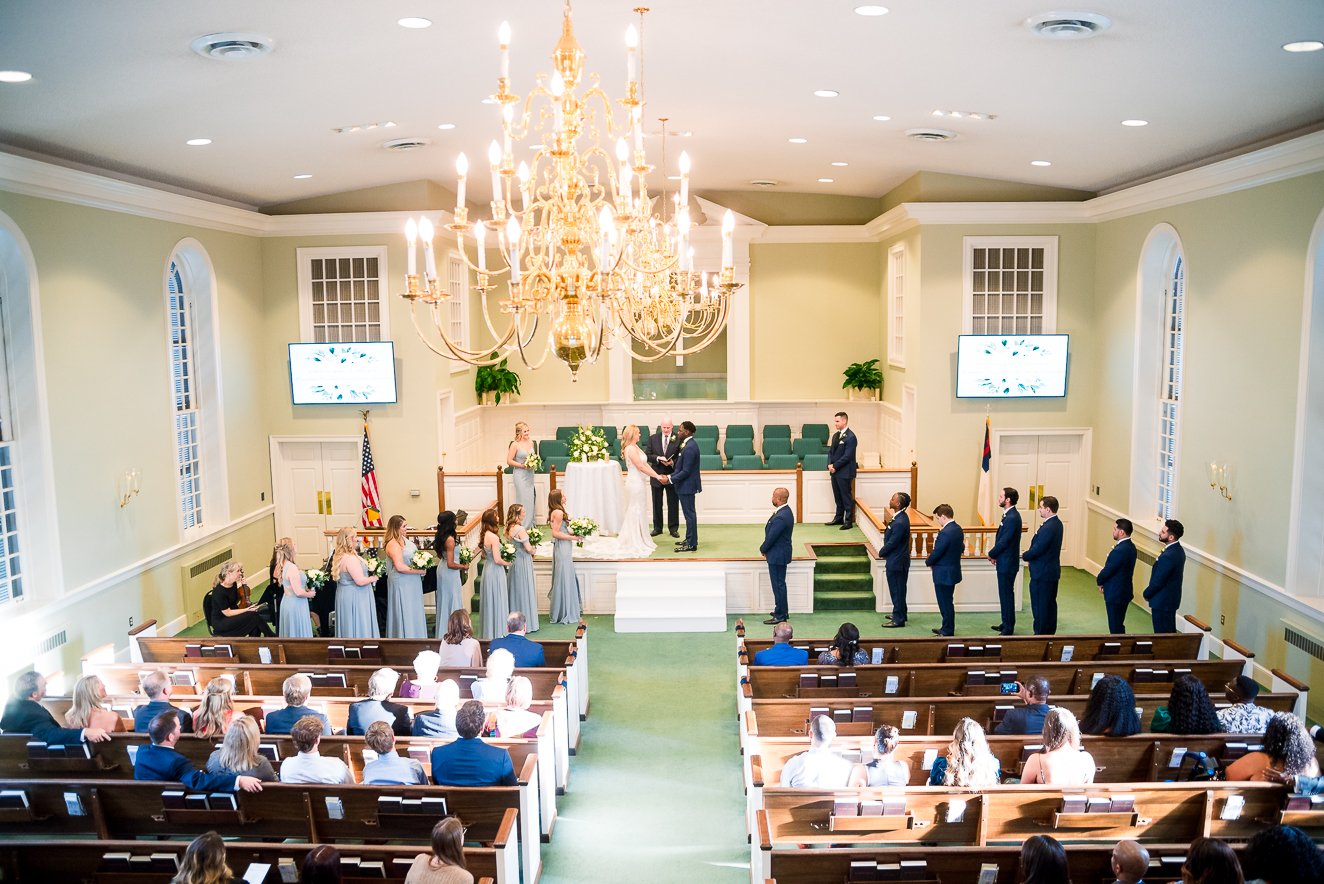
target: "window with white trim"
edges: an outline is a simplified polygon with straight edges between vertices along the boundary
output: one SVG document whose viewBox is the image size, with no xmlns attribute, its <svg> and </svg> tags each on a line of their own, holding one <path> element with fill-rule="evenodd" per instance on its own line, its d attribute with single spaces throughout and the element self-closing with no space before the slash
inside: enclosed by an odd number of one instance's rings
<svg viewBox="0 0 1324 884">
<path fill-rule="evenodd" d="M 907 253 L 904 243 L 898 243 L 890 248 L 888 254 L 888 317 L 889 321 L 887 355 L 889 365 L 901 368 L 905 368 L 905 341 L 906 325 L 905 321 L 906 299 L 906 265 Z"/>
<path fill-rule="evenodd" d="M 1164 317 L 1163 321 L 1158 433 L 1156 515 L 1158 519 L 1165 520 L 1173 517 L 1177 470 L 1183 354 L 1184 288 L 1184 262 L 1181 253 L 1177 252 L 1172 264 L 1164 294 Z"/>
<path fill-rule="evenodd" d="M 1057 258 L 1058 239 L 1054 236 L 1029 236 L 1025 237 L 964 237 L 964 294 L 963 331 L 969 334 L 1042 334 L 1056 332 Z"/>
<path fill-rule="evenodd" d="M 200 439 L 200 414 L 197 385 L 197 361 L 195 312 L 178 261 L 171 260 L 167 276 L 168 317 L 171 338 L 170 347 L 174 435 L 178 486 L 182 528 L 186 533 L 198 528 L 203 524 L 203 486 Z"/>
<path fill-rule="evenodd" d="M 17 486 L 17 463 L 10 385 L 12 375 L 7 346 L 6 299 L 0 294 L 0 605 L 22 599 L 24 594 L 24 574 L 20 552 L 19 519 L 19 492 Z"/>
<path fill-rule="evenodd" d="M 303 341 L 315 343 L 389 340 L 388 299 L 388 283 L 385 246 L 302 248 L 297 250 L 301 335 Z"/>
<path fill-rule="evenodd" d="M 446 260 L 446 270 L 445 291 L 450 294 L 446 309 L 448 321 L 447 333 L 451 340 L 462 346 L 469 346 L 469 301 L 470 293 L 468 269 L 462 255 L 457 252 L 450 252 Z M 471 366 L 460 360 L 451 360 L 451 374 L 465 372 Z"/>
</svg>

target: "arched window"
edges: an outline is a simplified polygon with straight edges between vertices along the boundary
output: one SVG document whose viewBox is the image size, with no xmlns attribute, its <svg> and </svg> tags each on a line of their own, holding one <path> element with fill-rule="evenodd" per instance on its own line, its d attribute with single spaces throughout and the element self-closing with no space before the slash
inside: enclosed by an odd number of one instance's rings
<svg viewBox="0 0 1324 884">
<path fill-rule="evenodd" d="M 1180 427 L 1183 349 L 1184 271 L 1182 254 L 1178 250 L 1173 258 L 1164 296 L 1164 312 L 1159 403 L 1158 460 L 1158 477 L 1156 493 L 1156 515 L 1159 520 L 1167 520 L 1173 517 L 1178 451 L 1178 436 Z"/>
</svg>

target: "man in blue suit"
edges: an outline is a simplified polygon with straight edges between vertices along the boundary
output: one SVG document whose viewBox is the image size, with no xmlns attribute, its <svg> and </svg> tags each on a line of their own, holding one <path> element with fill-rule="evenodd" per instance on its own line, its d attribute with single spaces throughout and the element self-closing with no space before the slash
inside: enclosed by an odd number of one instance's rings
<svg viewBox="0 0 1324 884">
<path fill-rule="evenodd" d="M 939 526 L 932 551 L 924 562 L 931 569 L 935 592 L 942 619 L 942 626 L 932 630 L 935 635 L 954 636 L 954 597 L 955 585 L 962 581 L 960 563 L 965 548 L 963 530 L 954 520 L 954 509 L 946 503 L 934 507 L 933 514 Z"/>
<path fill-rule="evenodd" d="M 1016 507 L 1020 496 L 1016 488 L 1004 487 L 1001 492 L 998 503 L 1003 512 L 994 543 L 988 554 L 989 561 L 995 564 L 1001 613 L 1001 623 L 993 628 L 998 635 L 1013 635 L 1016 617 L 1015 593 L 1014 589 L 1015 579 L 1020 569 L 1020 547 L 1022 528 L 1022 519 Z"/>
<path fill-rule="evenodd" d="M 174 748 L 182 734 L 177 711 L 171 709 L 154 716 L 147 729 L 151 742 L 137 751 L 134 763 L 134 778 L 138 780 L 179 782 L 191 791 L 212 792 L 232 792 L 238 790 L 254 792 L 263 790 L 261 781 L 254 777 L 226 772 L 211 774 L 199 770 L 182 754 Z"/>
<path fill-rule="evenodd" d="M 774 608 L 769 618 L 763 622 L 767 625 L 773 625 L 788 620 L 788 610 L 786 575 L 788 565 L 792 557 L 792 536 L 795 519 L 788 504 L 789 490 L 783 487 L 773 489 L 771 501 L 775 509 L 765 526 L 765 539 L 760 547 L 760 553 L 767 561 L 774 602 Z"/>
<path fill-rule="evenodd" d="M 696 427 L 690 420 L 682 421 L 678 432 L 681 442 L 674 469 L 669 480 L 675 485 L 686 527 L 685 539 L 674 547 L 675 552 L 692 552 L 697 550 L 698 525 L 695 504 L 695 496 L 702 491 L 700 472 L 700 457 L 698 446 L 692 442 Z"/>
<path fill-rule="evenodd" d="M 781 666 L 802 666 L 808 663 L 808 650 L 795 647 L 789 644 L 793 636 L 793 628 L 789 622 L 780 622 L 774 627 L 773 634 L 774 644 L 754 655 L 753 665 L 760 666 L 774 665 Z"/>
<path fill-rule="evenodd" d="M 527 638 L 527 620 L 525 614 L 519 611 L 510 611 L 507 620 L 507 635 L 490 641 L 488 653 L 489 657 L 493 650 L 504 649 L 512 653 L 517 668 L 540 667 L 545 666 L 545 651 L 541 644 Z"/>
<path fill-rule="evenodd" d="M 1062 523 L 1056 516 L 1059 506 L 1056 496 L 1042 496 L 1039 514 L 1042 521 L 1023 557 L 1029 565 L 1030 575 L 1030 591 L 1034 634 L 1043 635 L 1056 634 L 1057 620 L 1057 596 L 1060 577 L 1060 557 L 1063 534 Z"/>
<path fill-rule="evenodd" d="M 471 700 L 462 705 L 456 714 L 455 724 L 459 739 L 432 749 L 430 757 L 433 782 L 438 785 L 471 786 L 512 786 L 518 784 L 509 752 L 505 749 L 485 743 L 479 737 L 486 719 L 486 713 L 481 701 Z"/>
<path fill-rule="evenodd" d="M 884 561 L 885 575 L 892 604 L 892 613 L 886 616 L 885 628 L 903 628 L 906 624 L 908 615 L 907 602 L 907 585 L 911 559 L 911 531 L 908 511 L 911 501 L 910 494 L 903 492 L 895 492 L 888 503 L 893 515 L 884 532 L 883 544 L 877 556 Z"/>
<path fill-rule="evenodd" d="M 1133 574 L 1136 561 L 1136 549 L 1131 539 L 1133 524 L 1128 518 L 1118 518 L 1112 533 L 1115 543 L 1095 580 L 1104 599 L 1108 620 L 1109 633 L 1125 635 L 1124 622 L 1126 612 L 1133 598 Z"/>
<path fill-rule="evenodd" d="M 848 414 L 839 411 L 834 417 L 835 432 L 831 440 L 828 466 L 836 509 L 834 519 L 826 525 L 840 525 L 842 530 L 852 529 L 854 522 L 854 503 L 852 487 L 856 472 L 857 438 L 848 426 Z"/>
<path fill-rule="evenodd" d="M 1148 587 L 1143 592 L 1143 598 L 1150 603 L 1154 633 L 1170 633 L 1177 632 L 1175 617 L 1181 601 L 1184 570 L 1186 556 L 1180 542 L 1185 530 L 1183 524 L 1173 518 L 1165 521 L 1159 533 L 1159 539 L 1166 546 L 1155 562 Z"/>
</svg>

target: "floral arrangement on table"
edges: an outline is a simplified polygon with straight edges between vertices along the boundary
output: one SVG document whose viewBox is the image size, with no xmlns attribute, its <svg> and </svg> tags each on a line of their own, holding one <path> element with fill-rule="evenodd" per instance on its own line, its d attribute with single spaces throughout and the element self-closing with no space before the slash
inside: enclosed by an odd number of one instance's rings
<svg viewBox="0 0 1324 884">
<path fill-rule="evenodd" d="M 575 545 L 583 547 L 583 539 L 593 534 L 598 529 L 598 525 L 594 520 L 585 517 L 575 518 L 570 520 L 568 527 L 570 533 L 580 538 Z"/>
<path fill-rule="evenodd" d="M 545 540 L 545 534 L 541 528 L 533 527 L 528 530 L 528 543 L 535 548 Z"/>
<path fill-rule="evenodd" d="M 459 543 L 456 548 L 456 559 L 462 565 L 468 565 L 472 563 L 475 557 L 476 549 Z"/>
<path fill-rule="evenodd" d="M 606 461 L 609 457 L 609 446 L 603 431 L 584 426 L 580 426 L 568 444 L 569 456 L 572 461 L 587 462 Z"/>
<path fill-rule="evenodd" d="M 502 542 L 500 546 L 500 557 L 505 563 L 509 564 L 514 562 L 516 554 L 515 544 L 511 541 L 507 540 Z"/>
<path fill-rule="evenodd" d="M 380 578 L 386 575 L 386 563 L 385 559 L 379 557 L 379 553 L 377 549 L 373 548 L 364 549 L 362 556 L 365 566 L 366 572 L 370 575 Z"/>
<path fill-rule="evenodd" d="M 410 563 L 412 568 L 420 570 L 426 570 L 434 566 L 438 563 L 438 559 L 430 550 L 418 549 L 411 558 Z"/>
<path fill-rule="evenodd" d="M 541 456 L 534 450 L 530 450 L 526 457 L 524 464 L 527 469 L 533 472 L 541 470 L 543 463 Z"/>
<path fill-rule="evenodd" d="M 304 572 L 306 586 L 315 592 L 325 586 L 329 578 L 329 574 L 324 569 L 309 569 Z"/>
</svg>

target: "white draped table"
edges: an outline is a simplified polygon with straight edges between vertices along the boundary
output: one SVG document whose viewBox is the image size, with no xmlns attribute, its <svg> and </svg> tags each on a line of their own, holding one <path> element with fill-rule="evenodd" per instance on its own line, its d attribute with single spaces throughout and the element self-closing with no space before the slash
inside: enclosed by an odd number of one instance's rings
<svg viewBox="0 0 1324 884">
<path fill-rule="evenodd" d="M 609 460 L 593 462 L 571 462 L 566 465 L 564 484 L 568 500 L 567 509 L 573 518 L 590 517 L 597 523 L 602 533 L 618 534 L 622 525 L 624 502 L 623 472 L 618 462 Z"/>
</svg>

